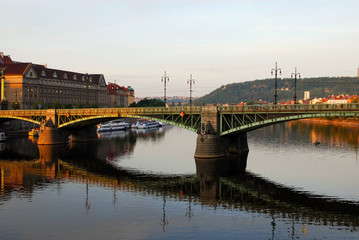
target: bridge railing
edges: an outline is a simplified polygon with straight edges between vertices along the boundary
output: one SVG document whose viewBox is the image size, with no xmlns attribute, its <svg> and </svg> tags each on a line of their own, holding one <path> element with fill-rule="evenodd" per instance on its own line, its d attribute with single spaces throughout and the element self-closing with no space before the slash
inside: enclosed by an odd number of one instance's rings
<svg viewBox="0 0 359 240">
<path fill-rule="evenodd" d="M 352 103 L 350 104 L 307 104 L 285 105 L 255 105 L 233 106 L 219 106 L 218 109 L 221 112 L 264 112 L 296 112 L 319 111 L 359 111 L 359 103 Z"/>
<path fill-rule="evenodd" d="M 151 107 L 147 108 L 101 108 L 79 109 L 59 109 L 57 110 L 57 114 L 61 114 L 84 115 L 100 115 L 113 114 L 117 114 L 121 115 L 122 114 L 138 115 L 145 114 L 143 115 L 156 114 L 178 114 L 182 112 L 189 114 L 192 113 L 198 114 L 201 113 L 201 107 Z"/>
</svg>

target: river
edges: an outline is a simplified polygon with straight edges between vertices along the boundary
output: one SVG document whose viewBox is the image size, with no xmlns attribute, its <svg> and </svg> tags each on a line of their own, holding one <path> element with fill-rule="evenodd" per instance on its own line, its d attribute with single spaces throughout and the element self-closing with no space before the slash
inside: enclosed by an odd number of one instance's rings
<svg viewBox="0 0 359 240">
<path fill-rule="evenodd" d="M 262 128 L 248 133 L 249 154 L 225 159 L 213 160 L 194 159 L 196 134 L 187 130 L 170 126 L 148 131 L 132 130 L 100 135 L 98 141 L 85 144 L 73 143 L 63 146 L 37 146 L 36 140 L 29 138 L 8 138 L 6 142 L 0 144 L 1 193 L 0 200 L 0 239 L 213 239 L 359 239 L 359 175 L 358 154 L 359 128 L 320 124 L 308 121 L 296 121 Z M 241 171 L 243 163 L 247 163 L 245 174 Z"/>
</svg>

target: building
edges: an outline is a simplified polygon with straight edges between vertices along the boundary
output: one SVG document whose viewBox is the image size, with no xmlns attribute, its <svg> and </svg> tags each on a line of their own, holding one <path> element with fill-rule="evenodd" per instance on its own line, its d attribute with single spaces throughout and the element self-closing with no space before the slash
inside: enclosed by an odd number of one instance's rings
<svg viewBox="0 0 359 240">
<path fill-rule="evenodd" d="M 44 65 L 34 64 L 30 62 L 14 62 L 11 58 L 0 53 L 0 68 L 5 68 L 5 97 L 9 104 L 9 109 L 14 103 L 18 103 L 22 109 L 47 108 L 52 108 L 56 106 L 61 107 L 82 107 L 90 106 L 107 107 L 107 86 L 103 74 L 91 74 L 74 72 L 63 70 L 48 68 Z"/>
<path fill-rule="evenodd" d="M 115 83 L 109 83 L 107 86 L 107 106 L 110 107 L 127 107 L 133 102 L 135 102 L 135 98 L 134 91 L 131 87 L 127 87 L 127 88 L 123 86 L 122 87 Z"/>
<path fill-rule="evenodd" d="M 126 94 L 127 92 L 127 95 L 128 99 L 127 97 L 128 105 L 129 105 L 134 102 L 135 102 L 135 93 L 133 88 L 129 86 L 127 88 Z"/>
<path fill-rule="evenodd" d="M 343 95 L 330 95 L 328 98 L 327 104 L 340 104 L 353 103 L 358 102 L 358 96 L 354 95 L 345 95 L 341 94 Z"/>
<path fill-rule="evenodd" d="M 304 91 L 304 100 L 309 100 L 310 98 L 310 91 Z"/>
</svg>

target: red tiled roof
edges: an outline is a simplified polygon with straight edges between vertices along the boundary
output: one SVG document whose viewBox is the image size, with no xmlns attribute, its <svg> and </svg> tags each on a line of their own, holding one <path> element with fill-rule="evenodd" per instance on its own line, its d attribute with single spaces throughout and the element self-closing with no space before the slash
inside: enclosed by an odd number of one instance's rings
<svg viewBox="0 0 359 240">
<path fill-rule="evenodd" d="M 5 71 L 5 76 L 8 75 L 23 75 L 24 73 L 31 63 L 13 63 L 11 64 L 0 64 L 1 69 L 2 68 L 6 68 Z"/>
<path fill-rule="evenodd" d="M 0 54 L 0 63 L 5 64 L 9 64 L 13 63 L 12 58 L 11 60 L 10 56 L 7 56 Z"/>
</svg>

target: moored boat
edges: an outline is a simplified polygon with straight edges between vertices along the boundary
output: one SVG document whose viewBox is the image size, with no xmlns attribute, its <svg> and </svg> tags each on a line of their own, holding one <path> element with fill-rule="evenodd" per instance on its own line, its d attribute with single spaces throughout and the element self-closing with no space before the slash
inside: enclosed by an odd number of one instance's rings
<svg viewBox="0 0 359 240">
<path fill-rule="evenodd" d="M 32 130 L 28 132 L 28 136 L 38 137 L 39 135 L 39 129 L 35 128 L 32 129 Z"/>
<path fill-rule="evenodd" d="M 142 129 L 153 128 L 160 127 L 161 126 L 159 122 L 157 121 L 147 121 L 143 122 L 138 122 L 137 124 L 137 128 Z"/>
<path fill-rule="evenodd" d="M 114 120 L 106 123 L 98 124 L 97 127 L 97 131 L 100 132 L 115 131 L 124 130 L 128 128 L 129 128 L 129 123 L 127 123 L 121 120 Z"/>
</svg>

